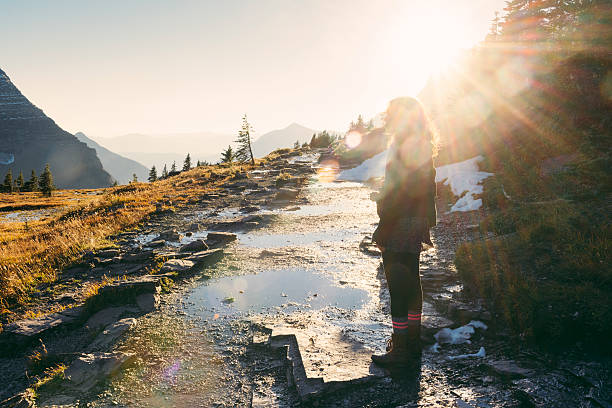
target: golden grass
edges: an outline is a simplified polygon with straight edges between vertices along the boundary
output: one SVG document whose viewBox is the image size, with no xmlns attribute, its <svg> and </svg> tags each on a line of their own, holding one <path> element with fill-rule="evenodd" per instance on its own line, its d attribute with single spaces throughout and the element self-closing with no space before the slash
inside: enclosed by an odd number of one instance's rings
<svg viewBox="0 0 612 408">
<path fill-rule="evenodd" d="M 54 282 L 61 269 L 77 261 L 85 251 L 109 246 L 108 237 L 135 226 L 156 210 L 156 204 L 171 201 L 174 208 L 186 205 L 188 201 L 216 188 L 238 173 L 248 170 L 251 166 L 235 164 L 231 166 L 202 166 L 170 178 L 152 183 L 134 183 L 127 185 L 96 190 L 64 190 L 55 192 L 53 197 L 45 198 L 35 193 L 9 194 L 0 194 L 0 208 L 59 208 L 58 212 L 36 221 L 24 222 L 12 222 L 0 223 L 0 313 L 29 301 L 29 294 L 40 282 Z M 275 158 L 273 153 L 269 158 L 259 160 L 260 164 Z M 102 193 L 98 195 L 88 194 L 92 192 Z"/>
</svg>

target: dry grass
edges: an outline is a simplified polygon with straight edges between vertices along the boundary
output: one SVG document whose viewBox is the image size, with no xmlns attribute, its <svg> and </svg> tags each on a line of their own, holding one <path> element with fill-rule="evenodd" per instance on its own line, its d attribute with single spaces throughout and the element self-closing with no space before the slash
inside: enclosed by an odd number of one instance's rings
<svg viewBox="0 0 612 408">
<path fill-rule="evenodd" d="M 171 201 L 173 207 L 179 207 L 209 191 L 213 190 L 238 173 L 248 170 L 250 166 L 236 164 L 232 166 L 202 166 L 170 178 L 152 183 L 133 183 L 128 185 L 96 190 L 65 190 L 56 192 L 52 198 L 44 198 L 34 193 L 10 194 L 0 194 L 0 209 L 55 208 L 56 212 L 36 221 L 22 222 L 6 222 L 0 224 L 0 313 L 28 301 L 30 292 L 41 282 L 54 282 L 61 269 L 80 259 L 83 252 L 109 246 L 108 237 L 135 226 L 156 210 L 156 204 Z M 272 156 L 259 162 L 271 161 Z"/>
</svg>

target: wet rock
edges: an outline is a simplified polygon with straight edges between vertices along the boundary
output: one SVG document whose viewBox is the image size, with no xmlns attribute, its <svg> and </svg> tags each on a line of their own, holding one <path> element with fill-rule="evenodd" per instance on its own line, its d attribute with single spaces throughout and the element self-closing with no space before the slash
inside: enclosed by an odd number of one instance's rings
<svg viewBox="0 0 612 408">
<path fill-rule="evenodd" d="M 34 338 L 49 330 L 64 324 L 70 323 L 76 320 L 76 317 L 68 315 L 64 315 L 59 313 L 54 313 L 52 314 L 31 319 L 25 319 L 9 324 L 4 327 L 4 334 L 24 338 Z"/>
<path fill-rule="evenodd" d="M 168 230 L 161 232 L 158 238 L 158 239 L 162 239 L 168 241 L 180 241 L 181 237 L 181 236 L 177 231 L 176 229 L 170 229 L 172 230 Z"/>
<path fill-rule="evenodd" d="M 166 243 L 166 241 L 162 239 L 157 239 L 152 241 L 151 241 L 146 244 L 149 247 L 155 248 L 164 246 Z"/>
<path fill-rule="evenodd" d="M 31 389 L 27 389 L 27 390 L 12 397 L 0 402 L 0 407 L 7 408 L 28 408 L 36 406 L 36 396 L 35 392 Z"/>
<path fill-rule="evenodd" d="M 129 309 L 126 307 L 111 307 L 99 311 L 90 317 L 87 321 L 85 325 L 88 328 L 93 330 L 107 326 L 112 323 L 117 321 L 122 314 L 126 313 Z"/>
<path fill-rule="evenodd" d="M 159 301 L 159 295 L 152 293 L 143 293 L 145 294 L 138 295 L 135 300 L 137 305 L 142 312 L 148 313 L 156 309 Z"/>
<path fill-rule="evenodd" d="M 153 252 L 150 250 L 146 250 L 140 252 L 127 254 L 123 256 L 123 262 L 131 263 L 147 261 L 153 257 Z"/>
<path fill-rule="evenodd" d="M 209 232 L 207 235 L 206 242 L 209 247 L 217 247 L 226 245 L 231 242 L 235 241 L 237 239 L 237 235 L 233 233 L 225 232 Z"/>
<path fill-rule="evenodd" d="M 108 249 L 102 250 L 97 252 L 96 255 L 97 256 L 101 258 L 112 258 L 120 255 L 120 249 L 116 249 L 112 248 L 114 249 Z"/>
<path fill-rule="evenodd" d="M 299 190 L 290 188 L 279 188 L 279 189 L 275 197 L 276 200 L 292 200 L 296 198 L 299 193 Z"/>
<path fill-rule="evenodd" d="M 511 379 L 523 378 L 528 377 L 534 374 L 534 371 L 529 369 L 523 368 L 517 365 L 515 361 L 509 360 L 490 361 L 486 365 L 492 372 L 504 378 Z"/>
<path fill-rule="evenodd" d="M 192 232 L 196 232 L 200 231 L 201 225 L 198 223 L 192 223 L 187 227 L 187 231 Z"/>
<path fill-rule="evenodd" d="M 107 353 L 97 352 L 98 353 L 83 354 L 74 361 L 64 372 L 68 387 L 81 392 L 87 392 L 100 382 L 105 380 L 110 376 L 115 373 L 126 363 L 133 357 L 133 354 L 118 352 Z"/>
<path fill-rule="evenodd" d="M 247 206 L 242 207 L 241 206 L 240 211 L 244 213 L 249 213 L 256 212 L 260 210 L 260 207 L 255 206 L 251 205 L 247 205 Z"/>
<path fill-rule="evenodd" d="M 208 245 L 202 240 L 198 239 L 191 242 L 180 247 L 179 252 L 193 252 L 204 251 L 208 249 Z"/>
<path fill-rule="evenodd" d="M 208 250 L 195 253 L 185 259 L 194 263 L 195 264 L 201 264 L 206 263 L 213 262 L 219 259 L 223 253 L 223 249 L 211 249 L 213 250 Z"/>
<path fill-rule="evenodd" d="M 172 259 L 165 262 L 160 271 L 162 273 L 175 272 L 182 273 L 190 271 L 196 264 L 192 261 L 184 259 Z"/>
<path fill-rule="evenodd" d="M 90 346 L 90 349 L 101 349 L 106 348 L 116 341 L 117 339 L 131 327 L 137 323 L 137 320 L 134 318 L 125 318 L 118 321 L 107 326 L 102 333 L 99 334 L 94 341 Z"/>
</svg>

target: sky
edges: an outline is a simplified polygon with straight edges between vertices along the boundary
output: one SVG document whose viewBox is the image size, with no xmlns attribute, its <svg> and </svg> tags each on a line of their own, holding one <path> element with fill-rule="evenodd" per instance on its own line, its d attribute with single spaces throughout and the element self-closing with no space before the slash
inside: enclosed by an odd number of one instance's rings
<svg viewBox="0 0 612 408">
<path fill-rule="evenodd" d="M 257 133 L 263 133 L 296 122 L 314 129 L 344 130 L 359 113 L 368 118 L 384 110 L 388 101 L 398 96 L 418 94 L 430 75 L 446 66 L 461 48 L 469 48 L 484 38 L 495 11 L 503 8 L 505 0 L 220 0 L 216 1 L 160 0 L 0 0 L 0 66 L 27 98 L 70 133 L 81 131 L 92 137 L 111 137 L 131 133 L 155 134 L 201 132 L 237 133 L 243 114 L 247 114 Z"/>
</svg>

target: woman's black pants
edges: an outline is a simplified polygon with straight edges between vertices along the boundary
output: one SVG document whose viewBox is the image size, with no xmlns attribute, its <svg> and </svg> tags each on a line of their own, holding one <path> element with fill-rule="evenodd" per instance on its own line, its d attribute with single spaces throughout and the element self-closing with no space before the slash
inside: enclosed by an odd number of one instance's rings
<svg viewBox="0 0 612 408">
<path fill-rule="evenodd" d="M 421 313 L 423 296 L 419 271 L 419 262 L 420 254 L 406 253 L 383 251 L 382 255 L 384 269 L 389 289 L 391 301 L 391 315 L 394 317 L 404 317 L 408 315 L 409 311 L 412 313 Z"/>
</svg>

